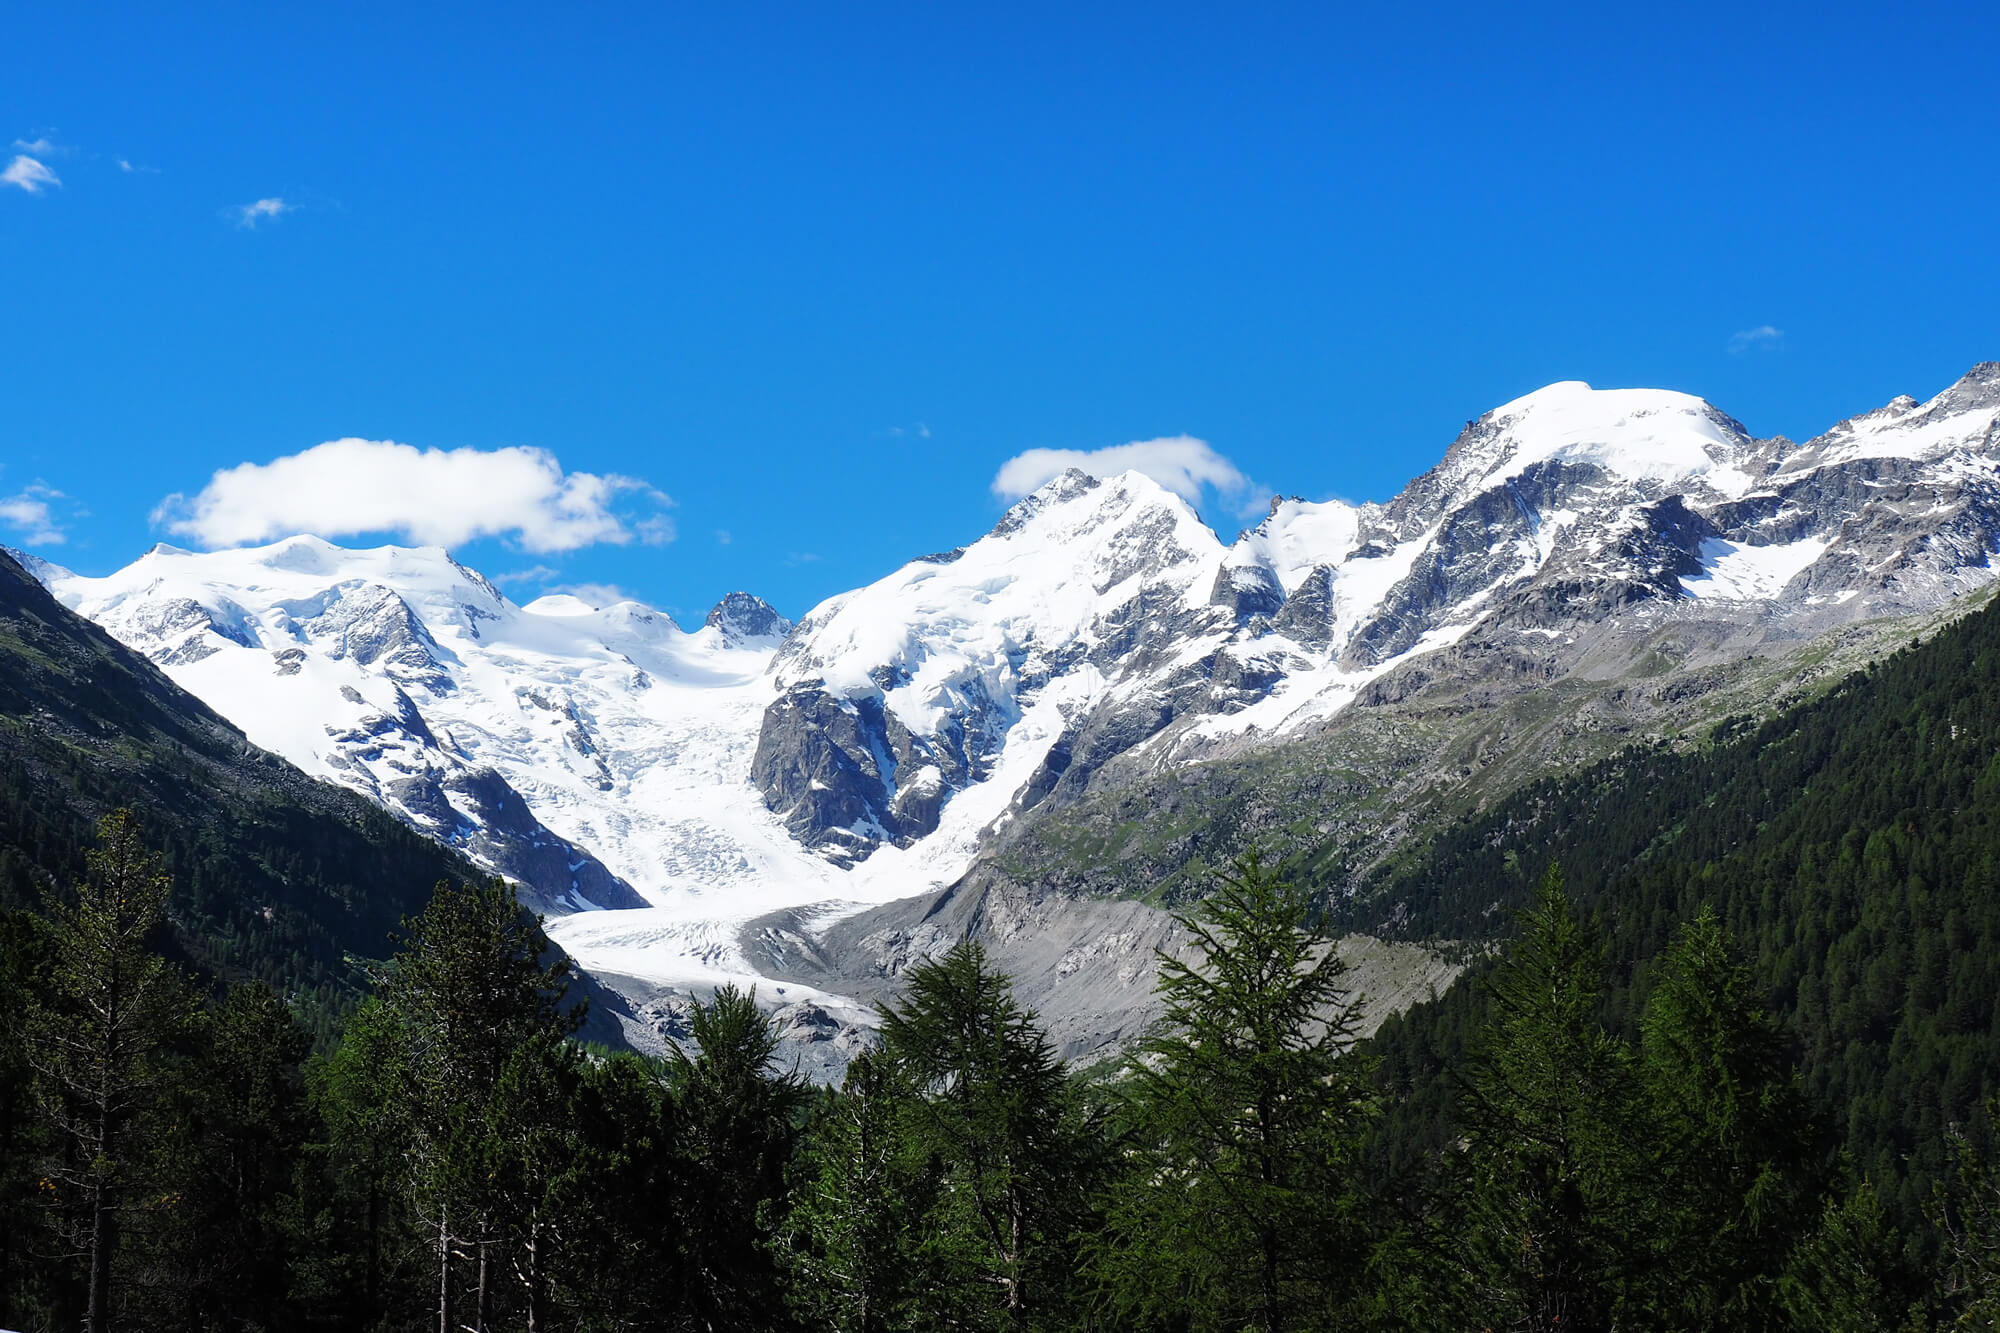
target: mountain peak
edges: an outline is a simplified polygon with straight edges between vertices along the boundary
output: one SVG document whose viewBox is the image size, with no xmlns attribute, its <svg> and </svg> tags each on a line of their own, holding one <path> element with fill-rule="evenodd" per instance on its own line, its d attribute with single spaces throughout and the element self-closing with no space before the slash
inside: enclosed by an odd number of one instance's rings
<svg viewBox="0 0 2000 1333">
<path fill-rule="evenodd" d="M 2000 361 L 1986 361 L 1975 365 L 1936 400 L 1940 405 L 1953 412 L 2000 406 Z"/>
<path fill-rule="evenodd" d="M 1068 502 L 1101 486 L 1100 479 L 1075 467 L 1069 467 L 1014 503 L 1005 513 L 989 534 L 996 537 L 1009 535 L 1025 527 L 1032 518 L 1048 509 Z"/>
<path fill-rule="evenodd" d="M 707 613 L 704 626 L 716 629 L 728 643 L 741 644 L 782 640 L 793 628 L 793 623 L 760 598 L 746 592 L 734 591 L 725 596 Z"/>
<path fill-rule="evenodd" d="M 1698 396 L 1665 389 L 1597 389 L 1582 381 L 1559 381 L 1497 407 L 1470 424 L 1450 449 L 1438 472 L 1452 494 L 1462 498 L 1497 486 L 1544 462 L 1591 465 L 1626 481 L 1671 484 L 1700 480 L 1711 490 L 1736 494 L 1750 483 L 1737 466 L 1754 446 L 1743 427 Z"/>
</svg>

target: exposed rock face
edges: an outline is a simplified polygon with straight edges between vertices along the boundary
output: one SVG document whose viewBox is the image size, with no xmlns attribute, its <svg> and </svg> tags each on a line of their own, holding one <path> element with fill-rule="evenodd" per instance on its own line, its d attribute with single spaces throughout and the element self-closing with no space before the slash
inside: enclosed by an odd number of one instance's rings
<svg viewBox="0 0 2000 1333">
<path fill-rule="evenodd" d="M 1384 506 L 1275 500 L 1265 520 L 1224 549 L 1179 500 L 1139 476 L 1103 482 L 1072 471 L 1017 504 L 983 541 L 827 603 L 804 620 L 773 662 L 780 693 L 765 711 L 751 777 L 793 837 L 843 865 L 933 836 L 957 794 L 991 779 L 1010 755 L 1010 812 L 1062 808 L 1120 756 L 1163 765 L 1318 723 L 1373 688 L 1376 678 L 1460 641 L 1508 639 L 1520 680 L 1551 680 L 1565 671 L 1556 640 L 1587 639 L 1640 607 L 1743 626 L 1781 642 L 1841 624 L 1933 607 L 1989 578 L 1988 555 L 2000 546 L 2000 496 L 1995 479 L 2000 372 L 1984 365 L 1926 406 L 1902 400 L 1804 445 L 1752 438 L 1738 422 L 1688 395 L 1554 385 L 1471 422 L 1440 463 Z M 1222 720 L 1250 709 L 1250 724 Z"/>
<path fill-rule="evenodd" d="M 310 538 L 204 556 L 162 548 L 104 581 L 39 565 L 36 577 L 270 747 L 532 883 L 553 907 L 651 902 L 644 921 L 555 926 L 585 965 L 687 985 L 760 976 L 738 932 L 745 921 L 799 908 L 798 939 L 817 939 L 836 909 L 981 884 L 964 929 L 989 933 L 1005 921 L 1081 922 L 1091 895 L 1149 890 L 1265 839 L 1335 868 L 1366 863 L 1422 822 L 1624 741 L 1669 738 L 1711 722 L 1717 709 L 1761 710 L 1871 652 L 1899 616 L 1940 614 L 1991 581 L 2000 539 L 2000 365 L 1983 364 L 1925 404 L 1904 397 L 1804 443 L 1758 438 L 1703 401 L 1678 393 L 1554 384 L 1471 421 L 1439 463 L 1385 504 L 1275 499 L 1263 520 L 1225 544 L 1182 498 L 1141 475 L 1063 474 L 1015 504 L 987 535 L 814 607 L 796 626 L 748 594 L 730 593 L 690 635 L 650 608 L 549 597 L 519 608 L 438 551 L 344 551 Z M 1107 965 L 1115 950 L 1078 943 L 1077 975 Z M 828 976 L 851 977 L 853 960 L 827 957 Z"/>
<path fill-rule="evenodd" d="M 738 591 L 727 594 L 705 617 L 704 626 L 717 630 L 725 639 L 734 644 L 778 644 L 793 630 L 793 624 L 761 599 L 747 593 Z"/>
<path fill-rule="evenodd" d="M 1184 502 L 1137 474 L 1103 482 L 1072 470 L 1017 504 L 985 539 L 945 560 L 916 561 L 882 582 L 824 605 L 803 621 L 775 658 L 771 672 L 784 690 L 765 712 L 750 776 L 795 839 L 843 863 L 857 862 L 885 842 L 904 847 L 934 832 L 953 794 L 989 780 L 1022 724 L 1047 732 L 1030 794 L 1084 781 L 1100 755 L 1142 741 L 1174 716 L 1174 704 L 1147 691 L 1086 717 L 1085 705 L 1107 685 L 1152 677 L 1201 628 L 1232 623 L 1230 611 L 1209 604 L 1214 538 Z"/>
</svg>

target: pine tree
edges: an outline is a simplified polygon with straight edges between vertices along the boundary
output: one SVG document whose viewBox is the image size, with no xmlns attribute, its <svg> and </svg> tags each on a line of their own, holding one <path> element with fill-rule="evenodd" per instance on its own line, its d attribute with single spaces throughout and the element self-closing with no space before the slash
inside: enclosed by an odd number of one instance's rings
<svg viewBox="0 0 2000 1333">
<path fill-rule="evenodd" d="M 310 1256 L 317 1286 L 357 1315 L 357 1323 L 367 1328 L 380 1324 L 392 1308 L 405 1304 L 406 1289 L 417 1286 L 415 1268 L 404 1256 L 422 1241 L 415 1234 L 406 1175 L 415 1136 L 406 1030 L 394 1010 L 379 995 L 364 1002 L 348 1019 L 336 1050 L 312 1072 L 314 1108 L 327 1130 L 327 1168 L 334 1199 L 331 1250 Z"/>
<path fill-rule="evenodd" d="M 303 1173 L 306 1143 L 314 1128 L 306 1101 L 301 1067 L 312 1042 L 273 990 L 255 982 L 236 985 L 202 1014 L 194 1058 L 187 1061 L 172 1093 L 172 1110 L 188 1130 L 189 1141 L 176 1166 L 183 1222 L 166 1257 L 186 1278 L 185 1300 L 204 1317 L 233 1328 L 276 1330 L 299 1326 L 302 1312 L 292 1289 L 302 1249 L 307 1243 Z"/>
<path fill-rule="evenodd" d="M 569 960 L 541 961 L 550 948 L 537 919 L 522 911 L 512 887 L 498 880 L 461 886 L 441 882 L 425 911 L 407 924 L 408 940 L 396 958 L 382 998 L 401 1029 L 398 1040 L 410 1107 L 411 1200 L 433 1235 L 438 1333 L 454 1333 L 462 1318 L 455 1313 L 461 1260 L 471 1271 L 470 1310 L 461 1320 L 476 1333 L 485 1333 L 500 1299 L 509 1258 L 508 1239 L 521 1225 L 496 1185 L 498 1148 L 485 1114 L 514 1051 L 541 1036 L 569 1034 L 582 1016 L 562 1009 Z"/>
<path fill-rule="evenodd" d="M 30 1011 L 30 999 L 44 988 L 35 983 L 33 968 L 42 951 L 36 947 L 35 920 L 23 912 L 0 911 L 0 1326 L 25 1327 L 31 1323 L 31 1293 L 38 1277 L 31 1247 L 37 1205 L 39 1165 L 43 1155 L 44 1126 L 34 1096 L 33 1073 L 27 1057 L 23 1019 Z"/>
<path fill-rule="evenodd" d="M 582 1326 L 594 1329 L 648 1331 L 679 1326 L 690 1306 L 684 1198 L 686 1182 L 664 1062 L 624 1052 L 585 1062 L 578 1115 L 578 1164 L 584 1176 L 572 1198 L 571 1221 L 585 1228 L 586 1260 L 557 1276 L 558 1296 L 569 1309 L 589 1316 Z"/>
<path fill-rule="evenodd" d="M 1914 1333 L 1931 1326 L 1923 1311 L 1924 1277 L 1907 1262 L 1902 1241 L 1871 1184 L 1863 1180 L 1846 1198 L 1830 1198 L 1816 1226 L 1798 1240 L 1778 1277 L 1777 1304 L 1784 1314 L 1783 1325 L 1802 1333 Z"/>
<path fill-rule="evenodd" d="M 1658 1320 L 1676 1329 L 1767 1327 L 1775 1318 L 1775 1285 L 1791 1243 L 1818 1215 L 1816 1130 L 1781 1036 L 1711 909 L 1705 907 L 1677 934 L 1641 1019 L 1645 1110 L 1656 1131 L 1649 1191 L 1654 1257 L 1651 1300 Z"/>
<path fill-rule="evenodd" d="M 161 1084 L 163 1052 L 188 1021 L 193 1003 L 180 976 L 153 948 L 152 937 L 163 927 L 170 882 L 144 844 L 136 819 L 122 809 L 105 818 L 74 903 L 58 903 L 49 910 L 49 991 L 30 1016 L 25 1050 L 57 1151 L 42 1170 L 58 1234 L 85 1266 L 83 1325 L 91 1333 L 103 1333 L 115 1316 L 114 1274 L 123 1223 L 140 1185 L 136 1125 Z"/>
<path fill-rule="evenodd" d="M 1200 1329 L 1286 1330 L 1328 1326 L 1355 1291 L 1367 1254 L 1353 1167 L 1360 1134 L 1373 1111 L 1365 1062 L 1352 1051 L 1361 1011 L 1338 955 L 1313 924 L 1311 898 L 1253 857 L 1239 862 L 1197 911 L 1179 919 L 1192 938 L 1196 961 L 1161 954 L 1159 984 L 1165 1017 L 1131 1069 L 1130 1139 L 1133 1160 L 1110 1206 L 1110 1221 L 1094 1247 L 1094 1266 L 1121 1324 Z"/>
<path fill-rule="evenodd" d="M 789 1296 L 808 1325 L 848 1333 L 885 1333 L 904 1327 L 925 1276 L 913 1253 L 921 1219 L 934 1201 L 935 1185 L 926 1160 L 911 1161 L 901 1119 L 912 1093 L 892 1061 L 874 1052 L 863 1052 L 850 1063 L 840 1090 L 823 1093 L 793 1171 L 792 1205 L 783 1235 L 782 1253 Z"/>
<path fill-rule="evenodd" d="M 725 984 L 708 1002 L 696 1002 L 689 1017 L 694 1054 L 677 1047 L 670 1054 L 670 1082 L 684 1217 L 682 1235 L 689 1275 L 688 1327 L 706 1330 L 758 1330 L 772 1327 L 784 1303 L 770 1242 L 782 1209 L 785 1171 L 795 1137 L 794 1121 L 806 1097 L 796 1073 L 774 1069 L 778 1038 L 769 1018 L 757 1008 L 754 995 Z"/>
<path fill-rule="evenodd" d="M 587 1231 L 580 1218 L 591 1177 L 580 1131 L 581 1052 L 560 1030 L 550 1027 L 529 1034 L 509 1055 L 483 1108 L 481 1131 L 488 1146 L 488 1172 L 501 1240 L 507 1250 L 524 1330 L 539 1333 L 551 1313 L 551 1293 L 570 1272 L 589 1268 Z"/>
<path fill-rule="evenodd" d="M 2000 1171 L 1976 1149 L 1962 1129 L 1951 1134 L 1953 1168 L 1947 1180 L 1936 1184 L 1929 1211 L 1933 1223 L 1945 1237 L 1947 1264 L 1940 1285 L 1942 1298 L 1958 1314 L 1953 1328 L 1986 1330 L 2000 1328 Z M 2000 1128 L 2000 1094 L 1987 1101 L 1986 1114 L 1990 1124 Z"/>
<path fill-rule="evenodd" d="M 1492 1015 L 1467 1089 L 1465 1157 L 1471 1173 L 1469 1272 L 1479 1309 L 1496 1324 L 1542 1333 L 1610 1329 L 1624 1288 L 1643 1266 L 1632 1211 L 1649 1185 L 1641 1171 L 1644 1147 L 1629 1049 L 1597 1023 L 1604 964 L 1594 936 L 1577 917 L 1567 897 L 1560 868 L 1550 866 L 1504 963 L 1488 981 Z"/>
<path fill-rule="evenodd" d="M 1070 1241 L 1085 1211 L 1084 1145 L 1094 1131 L 1078 1118 L 1064 1070 L 1046 1036 L 1013 999 L 1007 977 L 988 968 L 982 947 L 964 941 L 939 958 L 911 969 L 902 1001 L 881 1009 L 882 1058 L 906 1091 L 900 1123 L 906 1182 L 897 1192 L 926 1204 L 905 1242 L 907 1261 L 922 1275 L 913 1285 L 917 1300 L 905 1316 L 917 1328 L 955 1320 L 973 1328 L 1022 1328 L 1060 1305 L 1070 1286 Z"/>
</svg>

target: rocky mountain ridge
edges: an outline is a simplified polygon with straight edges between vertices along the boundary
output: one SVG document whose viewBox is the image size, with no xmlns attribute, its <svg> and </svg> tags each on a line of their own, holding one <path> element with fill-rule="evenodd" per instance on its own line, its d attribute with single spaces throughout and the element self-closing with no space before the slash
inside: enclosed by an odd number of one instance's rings
<svg viewBox="0 0 2000 1333">
<path fill-rule="evenodd" d="M 590 968 L 673 986 L 770 979 L 774 966 L 757 933 L 781 916 L 808 939 L 865 907 L 890 916 L 983 886 L 1052 920 L 1051 884 L 1082 894 L 1144 892 L 1116 869 L 1138 864 L 1157 880 L 1281 828 L 1295 852 L 1319 838 L 1345 867 L 1392 850 L 1406 803 L 1472 801 L 1598 743 L 1691 727 L 1723 705 L 1767 708 L 1899 616 L 1940 613 L 1989 580 L 2000 539 L 2000 365 L 1985 363 L 1925 404 L 1904 397 L 1804 443 L 1758 438 L 1698 397 L 1554 384 L 1471 421 L 1436 466 L 1384 504 L 1276 499 L 1263 521 L 1226 543 L 1180 498 L 1143 475 L 1064 474 L 1014 506 L 986 536 L 819 605 L 794 625 L 752 597 L 733 593 L 691 634 L 651 608 L 547 596 L 522 608 L 440 550 L 345 551 L 305 536 L 263 548 L 194 554 L 163 547 L 104 580 L 37 564 L 37 578 L 269 747 L 537 890 L 558 938 Z M 878 963 L 783 970 L 804 1001 L 852 1011 L 848 980 Z M 1303 808 L 1290 825 L 1258 802 Z"/>
</svg>

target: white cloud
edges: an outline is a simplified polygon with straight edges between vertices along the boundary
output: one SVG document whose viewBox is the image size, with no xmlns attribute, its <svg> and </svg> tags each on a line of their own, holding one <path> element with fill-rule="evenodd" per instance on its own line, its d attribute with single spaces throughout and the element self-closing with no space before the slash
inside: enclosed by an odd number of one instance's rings
<svg viewBox="0 0 2000 1333">
<path fill-rule="evenodd" d="M 18 138 L 12 141 L 11 147 L 26 153 L 38 156 L 49 156 L 58 154 L 64 151 L 46 132 L 40 133 L 32 140 Z"/>
<path fill-rule="evenodd" d="M 1732 355 L 1743 355 L 1754 349 L 1768 350 L 1777 347 L 1784 337 L 1783 331 L 1771 325 L 1767 324 L 1755 328 L 1739 331 L 1733 334 L 1729 340 L 1728 349 Z"/>
<path fill-rule="evenodd" d="M 724 529 L 716 529 L 714 535 L 718 545 L 727 546 L 733 544 L 733 536 L 730 530 Z"/>
<path fill-rule="evenodd" d="M 38 194 L 51 185 L 60 187 L 62 183 L 56 173 L 35 158 L 25 155 L 16 155 L 5 169 L 0 171 L 0 185 L 9 185 L 17 187 L 30 194 Z"/>
<path fill-rule="evenodd" d="M 120 171 L 127 174 L 160 174 L 160 168 L 133 164 L 129 159 L 118 156 L 115 160 Z"/>
<path fill-rule="evenodd" d="M 517 570 L 491 576 L 492 581 L 503 586 L 509 586 L 520 583 L 530 583 L 545 584 L 559 576 L 560 571 L 550 566 L 538 564 L 525 569 Z"/>
<path fill-rule="evenodd" d="M 636 602 L 641 600 L 613 584 L 590 582 L 583 582 L 556 586 L 550 590 L 556 593 L 572 596 L 600 610 L 624 602 Z"/>
<path fill-rule="evenodd" d="M 249 204 L 237 206 L 229 211 L 240 228 L 254 229 L 264 220 L 277 218 L 297 209 L 297 205 L 291 204 L 279 197 L 269 197 L 259 199 Z"/>
<path fill-rule="evenodd" d="M 53 515 L 48 501 L 67 498 L 60 492 L 37 482 L 12 496 L 0 497 L 0 522 L 17 531 L 22 541 L 36 545 L 61 545 L 66 539 L 65 534 Z"/>
<path fill-rule="evenodd" d="M 532 552 L 560 552 L 600 543 L 662 542 L 672 534 L 658 522 L 671 499 L 641 480 L 611 474 L 565 473 L 553 455 L 539 448 L 424 450 L 393 442 L 348 438 L 324 443 L 266 464 L 246 463 L 216 472 L 194 496 L 170 495 L 155 509 L 152 520 L 209 548 L 249 544 L 306 532 L 331 539 L 369 533 L 388 533 L 419 544 L 453 546 L 484 537 L 507 537 Z"/>
<path fill-rule="evenodd" d="M 1091 451 L 1039 448 L 1029 450 L 1004 462 L 991 484 L 994 495 L 1010 501 L 1030 493 L 1071 467 L 1101 478 L 1127 471 L 1139 471 L 1192 503 L 1198 502 L 1204 487 L 1213 487 L 1219 494 L 1239 500 L 1254 491 L 1253 483 L 1229 460 L 1206 442 L 1188 435 L 1133 442 Z"/>
</svg>

